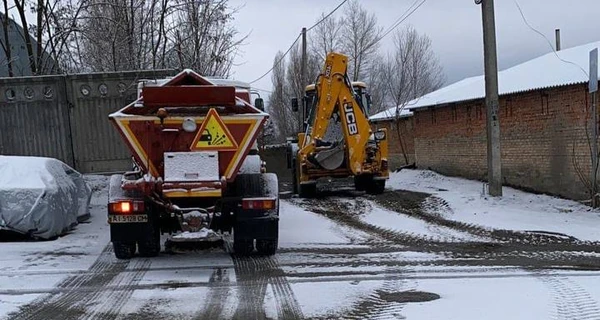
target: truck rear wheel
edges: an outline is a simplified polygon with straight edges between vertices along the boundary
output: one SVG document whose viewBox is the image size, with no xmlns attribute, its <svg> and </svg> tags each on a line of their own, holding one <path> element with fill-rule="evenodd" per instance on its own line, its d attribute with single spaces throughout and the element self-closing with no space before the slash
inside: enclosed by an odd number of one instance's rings
<svg viewBox="0 0 600 320">
<path fill-rule="evenodd" d="M 154 257 L 158 256 L 161 250 L 160 237 L 160 228 L 158 222 L 158 215 L 157 208 L 149 203 L 147 203 L 145 208 L 148 208 L 149 221 L 147 223 L 147 232 L 143 238 L 137 242 L 140 256 L 145 257 Z"/>
<path fill-rule="evenodd" d="M 122 259 L 127 260 L 132 258 L 135 253 L 136 249 L 136 243 L 134 242 L 130 243 L 126 242 L 113 242 L 113 248 L 115 255 L 117 259 Z"/>
<path fill-rule="evenodd" d="M 244 210 L 239 207 L 236 211 L 235 221 L 233 231 L 233 248 L 236 255 L 250 255 L 254 250 L 254 242 L 256 239 L 256 248 L 259 254 L 274 254 L 277 248 L 278 239 L 279 202 L 277 199 L 275 208 L 270 210 Z M 235 195 L 239 197 L 246 198 L 274 197 L 278 199 L 279 193 L 277 177 L 274 173 L 266 173 L 262 174 L 248 174 L 238 175 L 235 182 Z"/>
<path fill-rule="evenodd" d="M 254 245 L 253 240 L 244 239 L 240 239 L 240 238 L 236 239 L 234 235 L 233 251 L 234 250 L 235 255 L 244 256 L 249 255 L 253 252 L 254 248 Z"/>
<path fill-rule="evenodd" d="M 263 255 L 274 255 L 276 252 L 278 245 L 278 244 L 277 240 L 267 240 L 257 239 L 256 242 L 256 247 L 258 254 Z"/>
<path fill-rule="evenodd" d="M 138 248 L 140 256 L 145 257 L 155 257 L 159 254 L 161 249 L 160 240 L 160 235 L 155 231 L 152 235 L 148 235 L 148 238 L 143 241 L 138 241 Z"/>
</svg>

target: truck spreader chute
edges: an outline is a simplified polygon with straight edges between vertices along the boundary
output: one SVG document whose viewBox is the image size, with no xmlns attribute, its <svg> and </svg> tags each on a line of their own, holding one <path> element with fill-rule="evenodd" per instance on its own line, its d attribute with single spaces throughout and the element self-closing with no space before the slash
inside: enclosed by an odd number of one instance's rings
<svg viewBox="0 0 600 320">
<path fill-rule="evenodd" d="M 190 70 L 186 70 L 167 80 L 140 82 L 137 100 L 109 116 L 133 155 L 133 170 L 122 175 L 113 175 L 110 185 L 108 220 L 111 226 L 111 238 L 116 256 L 123 259 L 131 258 L 137 250 L 141 256 L 155 256 L 161 251 L 160 234 L 167 233 L 171 235 L 170 240 L 178 242 L 187 241 L 193 242 L 213 240 L 224 234 L 233 234 L 233 247 L 236 254 L 275 254 L 278 241 L 278 197 L 277 176 L 267 173 L 257 151 L 256 139 L 269 115 L 250 103 L 250 87 L 236 82 L 226 85 L 227 80 L 220 80 L 218 85 Z M 262 107 L 262 101 L 258 97 L 254 104 Z M 246 165 L 260 162 L 260 166 Z"/>
</svg>

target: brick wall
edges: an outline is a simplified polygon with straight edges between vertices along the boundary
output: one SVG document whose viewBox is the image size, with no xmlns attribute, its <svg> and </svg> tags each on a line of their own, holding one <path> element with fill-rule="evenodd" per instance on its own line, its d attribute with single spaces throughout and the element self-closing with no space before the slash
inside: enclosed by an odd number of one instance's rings
<svg viewBox="0 0 600 320">
<path fill-rule="evenodd" d="M 408 164 L 411 164 L 415 162 L 415 148 L 413 132 L 413 117 L 407 117 L 405 118 L 401 118 L 397 121 L 386 121 L 376 122 L 372 124 L 372 129 L 375 130 L 379 128 L 386 128 L 388 133 L 389 145 L 389 154 L 390 168 L 394 169 L 400 166 L 406 165 L 408 159 Z"/>
<path fill-rule="evenodd" d="M 591 165 L 589 143 L 585 129 L 590 116 L 589 97 L 586 84 L 566 86 L 504 96 L 500 98 L 499 114 L 501 127 L 501 141 L 504 184 L 575 199 L 583 199 L 589 197 L 587 189 L 577 174 L 577 169 L 588 177 Z M 413 117 L 416 161 L 419 168 L 429 168 L 444 174 L 486 180 L 486 131 L 485 127 L 486 113 L 483 99 L 446 106 L 416 111 Z"/>
</svg>

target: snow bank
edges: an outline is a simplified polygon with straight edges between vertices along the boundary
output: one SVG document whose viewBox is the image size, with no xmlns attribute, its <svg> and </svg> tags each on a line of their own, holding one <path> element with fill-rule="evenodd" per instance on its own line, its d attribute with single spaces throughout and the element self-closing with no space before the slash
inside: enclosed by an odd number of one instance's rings
<svg viewBox="0 0 600 320">
<path fill-rule="evenodd" d="M 488 197 L 484 192 L 484 186 L 481 182 L 443 176 L 430 171 L 418 170 L 403 170 L 397 173 L 392 173 L 388 184 L 390 188 L 430 193 L 446 201 L 450 209 L 439 213 L 449 219 L 483 226 L 491 228 L 526 231 L 545 231 L 562 233 L 583 240 L 598 241 L 600 237 L 597 227 L 600 223 L 600 212 L 577 202 L 544 195 L 539 195 L 528 193 L 507 187 L 503 188 L 504 197 L 498 198 Z"/>
</svg>

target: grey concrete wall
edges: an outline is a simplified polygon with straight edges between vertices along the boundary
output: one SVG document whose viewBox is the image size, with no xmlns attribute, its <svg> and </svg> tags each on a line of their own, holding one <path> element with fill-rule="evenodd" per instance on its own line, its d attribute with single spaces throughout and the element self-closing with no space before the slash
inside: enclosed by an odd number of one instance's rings
<svg viewBox="0 0 600 320">
<path fill-rule="evenodd" d="M 129 72 L 33 77 L 0 78 L 0 154 L 10 155 L 42 156 L 56 158 L 85 173 L 131 170 L 129 151 L 108 119 L 109 114 L 123 107 L 135 99 L 138 79 L 151 79 L 174 75 L 175 71 L 163 70 L 161 71 L 135 71 Z"/>
</svg>

